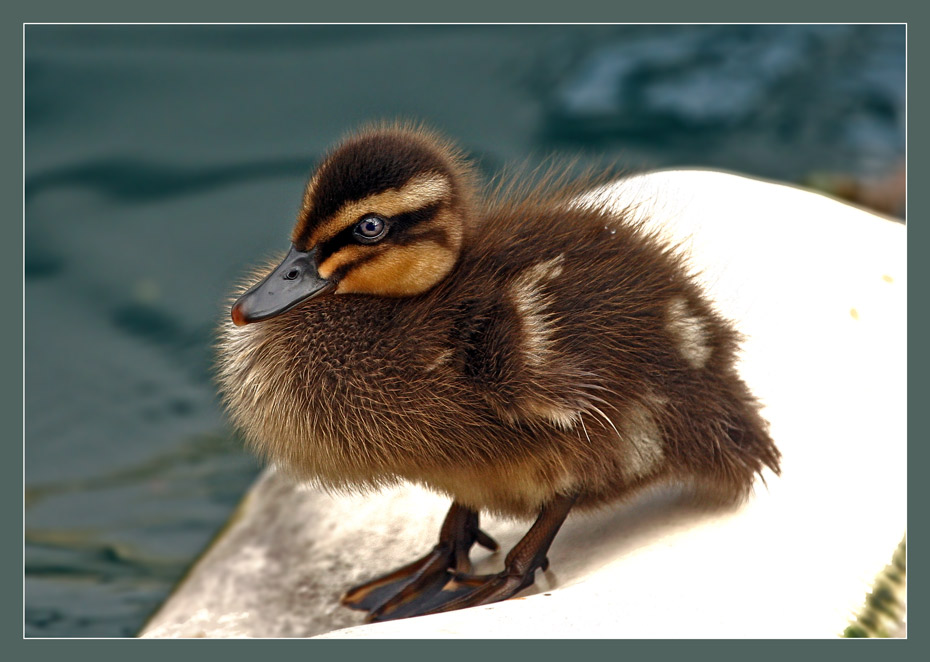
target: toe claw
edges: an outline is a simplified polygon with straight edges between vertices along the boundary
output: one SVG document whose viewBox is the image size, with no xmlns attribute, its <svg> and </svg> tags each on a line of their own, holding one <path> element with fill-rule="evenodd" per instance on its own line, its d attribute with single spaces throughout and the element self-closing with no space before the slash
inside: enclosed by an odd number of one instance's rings
<svg viewBox="0 0 930 662">
<path fill-rule="evenodd" d="M 476 528 L 472 533 L 473 533 L 475 540 L 478 544 L 492 551 L 498 551 L 499 547 L 498 543 L 486 533 L 481 530 Z"/>
</svg>

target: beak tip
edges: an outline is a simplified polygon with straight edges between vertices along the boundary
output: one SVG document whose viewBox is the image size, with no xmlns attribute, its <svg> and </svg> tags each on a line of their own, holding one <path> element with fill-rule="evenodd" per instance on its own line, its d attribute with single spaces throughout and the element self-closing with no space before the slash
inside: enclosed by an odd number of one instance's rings
<svg viewBox="0 0 930 662">
<path fill-rule="evenodd" d="M 231 312 L 231 316 L 233 323 L 237 326 L 242 326 L 247 324 L 247 320 L 244 314 L 241 309 L 240 305 L 237 303 L 232 307 Z"/>
</svg>

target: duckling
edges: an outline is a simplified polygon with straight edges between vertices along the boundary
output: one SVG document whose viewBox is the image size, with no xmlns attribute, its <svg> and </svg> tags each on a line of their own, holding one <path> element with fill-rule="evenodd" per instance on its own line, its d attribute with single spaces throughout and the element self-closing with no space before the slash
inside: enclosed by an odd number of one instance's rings
<svg viewBox="0 0 930 662">
<path fill-rule="evenodd" d="M 230 417 L 256 451 L 297 478 L 334 490 L 363 490 L 408 481 L 449 496 L 452 503 L 432 551 L 400 569 L 350 589 L 341 600 L 377 621 L 445 611 L 505 600 L 534 583 L 535 572 L 548 567 L 547 551 L 570 511 L 604 507 L 659 483 L 682 482 L 717 502 L 733 503 L 746 497 L 764 466 L 779 474 L 779 456 L 757 402 L 735 370 L 739 336 L 732 324 L 720 316 L 690 274 L 684 257 L 630 214 L 575 200 L 589 182 L 560 185 L 557 175 L 534 187 L 509 186 L 481 195 L 473 167 L 457 147 L 429 130 L 411 125 L 380 125 L 352 135 L 325 157 L 306 187 L 286 256 L 238 296 L 221 331 L 218 380 Z M 490 576 L 470 576 L 469 552 L 475 542 L 494 551 L 498 544 L 478 526 L 481 511 L 536 520 L 506 557 L 504 571 Z"/>
</svg>

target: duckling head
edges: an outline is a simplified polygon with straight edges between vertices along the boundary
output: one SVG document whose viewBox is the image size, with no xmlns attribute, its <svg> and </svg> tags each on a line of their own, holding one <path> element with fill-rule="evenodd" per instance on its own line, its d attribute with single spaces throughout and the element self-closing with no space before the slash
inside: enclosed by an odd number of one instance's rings
<svg viewBox="0 0 930 662">
<path fill-rule="evenodd" d="M 237 326 L 277 316 L 307 300 L 324 295 L 366 294 L 387 297 L 410 297 L 426 292 L 448 275 L 458 259 L 471 215 L 472 174 L 457 149 L 423 129 L 393 127 L 368 130 L 350 139 L 326 157 L 308 183 L 291 239 L 291 249 L 282 262 L 267 276 L 241 296 L 232 307 L 232 319 Z"/>
</svg>

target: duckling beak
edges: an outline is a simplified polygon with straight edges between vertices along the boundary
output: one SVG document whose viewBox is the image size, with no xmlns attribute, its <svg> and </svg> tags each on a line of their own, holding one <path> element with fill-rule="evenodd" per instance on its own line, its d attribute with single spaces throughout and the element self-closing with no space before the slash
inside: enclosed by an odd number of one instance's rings
<svg viewBox="0 0 930 662">
<path fill-rule="evenodd" d="M 264 279 L 252 287 L 237 300 L 231 310 L 232 321 L 238 326 L 267 319 L 286 312 L 304 301 L 332 291 L 337 284 L 333 281 L 324 279 L 319 275 L 316 263 L 316 247 L 308 252 L 302 252 L 292 245 L 290 251 L 278 267 Z"/>
</svg>

